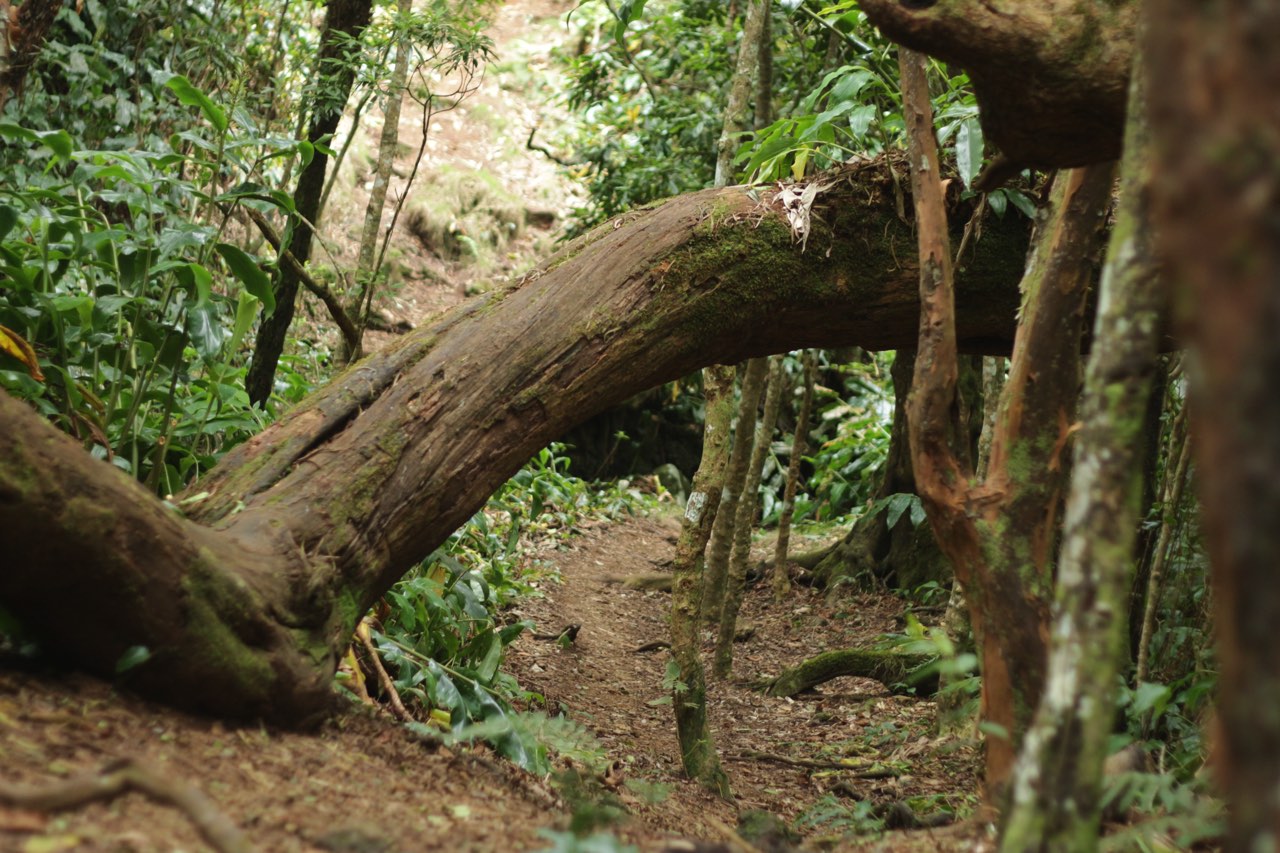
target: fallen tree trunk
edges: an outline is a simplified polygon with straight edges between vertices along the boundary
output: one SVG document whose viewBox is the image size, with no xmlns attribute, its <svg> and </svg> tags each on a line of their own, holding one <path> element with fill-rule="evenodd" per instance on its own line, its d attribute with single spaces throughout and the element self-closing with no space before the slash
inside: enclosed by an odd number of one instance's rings
<svg viewBox="0 0 1280 853">
<path fill-rule="evenodd" d="M 131 687 L 163 701 L 218 714 L 300 724 L 326 708 L 336 661 L 359 617 L 405 572 L 435 549 L 537 450 L 574 425 L 633 394 L 706 365 L 807 346 L 889 348 L 913 341 L 919 312 L 912 236 L 896 214 L 891 178 L 881 166 L 865 165 L 839 174 L 814 205 L 807 251 L 793 239 L 786 212 L 770 191 L 758 201 L 740 187 L 703 191 L 625 215 L 578 239 L 509 289 L 460 308 L 353 366 L 264 432 L 234 450 L 181 499 L 186 518 L 110 467 L 92 460 L 23 404 L 0 394 L 0 431 L 10 443 L 0 460 L 0 513 L 10 569 L 0 574 L 0 600 L 47 648 L 96 673 L 111 674 L 124 651 L 142 645 L 152 656 L 127 674 Z M 1019 222 L 991 223 L 961 281 L 958 335 L 975 350 L 1004 348 L 1011 334 L 1027 236 Z"/>
<path fill-rule="evenodd" d="M 937 659 L 931 655 L 905 653 L 891 650 L 861 649 L 845 649 L 825 652 L 808 659 L 764 683 L 761 688 L 767 695 L 777 697 L 791 697 L 811 688 L 839 677 L 848 676 L 872 679 L 881 683 L 894 694 L 916 693 L 920 695 L 932 695 L 937 690 L 938 676 L 937 670 L 918 672 Z"/>
</svg>

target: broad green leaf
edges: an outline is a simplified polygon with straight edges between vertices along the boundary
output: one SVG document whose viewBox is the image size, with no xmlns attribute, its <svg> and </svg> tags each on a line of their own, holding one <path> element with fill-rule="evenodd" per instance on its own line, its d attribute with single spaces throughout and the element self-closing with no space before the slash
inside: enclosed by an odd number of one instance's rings
<svg viewBox="0 0 1280 853">
<path fill-rule="evenodd" d="M 982 167 L 984 146 L 981 127 L 976 117 L 964 121 L 960 124 L 956 137 L 956 159 L 961 178 L 966 188 L 970 188 Z"/>
<path fill-rule="evenodd" d="M 502 643 L 497 634 L 490 634 L 486 652 L 477 670 L 478 680 L 484 684 L 491 684 L 502 658 Z"/>
<path fill-rule="evenodd" d="M 221 322 L 220 313 L 215 305 L 206 302 L 189 306 L 186 312 L 186 328 L 193 346 L 201 357 L 207 362 L 215 360 L 221 352 L 227 333 Z"/>
<path fill-rule="evenodd" d="M 203 265 L 196 263 L 188 263 L 176 266 L 174 270 L 176 276 L 183 286 L 193 296 L 195 305 L 202 306 L 209 300 L 211 294 L 212 280 L 211 274 Z"/>
<path fill-rule="evenodd" d="M 891 529 L 894 527 L 902 515 L 910 506 L 914 496 L 908 493 L 897 493 L 889 497 L 887 507 L 886 524 Z"/>
<path fill-rule="evenodd" d="M 42 131 L 36 132 L 37 139 L 51 149 L 57 157 L 66 160 L 70 159 L 73 151 L 73 141 L 70 135 L 64 130 L 57 130 L 53 131 Z"/>
<path fill-rule="evenodd" d="M 1004 189 L 999 189 L 988 194 L 987 201 L 992 210 L 999 218 L 1003 218 L 1007 209 L 1008 203 L 1008 198 Z"/>
<path fill-rule="evenodd" d="M 246 289 L 263 303 L 264 313 L 269 317 L 275 310 L 275 299 L 270 278 L 246 252 L 231 244 L 218 242 L 215 247 L 235 276 L 244 284 Z"/>
<path fill-rule="evenodd" d="M 922 502 L 918 497 L 914 497 L 911 503 L 910 514 L 910 520 L 913 527 L 918 527 L 926 518 L 926 514 L 924 506 Z"/>
<path fill-rule="evenodd" d="M 1133 714 L 1140 716 L 1152 711 L 1155 716 L 1159 716 L 1163 711 L 1169 699 L 1172 695 L 1172 690 L 1166 685 L 1148 682 L 1141 682 L 1135 690 L 1132 707 Z"/>
<path fill-rule="evenodd" d="M 1005 191 L 1009 201 L 1022 213 L 1027 217 L 1034 220 L 1036 211 L 1036 206 L 1034 201 L 1024 193 L 1018 190 L 1010 189 L 1006 189 Z"/>
<path fill-rule="evenodd" d="M 210 122 L 220 133 L 227 131 L 228 121 L 224 112 L 204 93 L 198 89 L 185 77 L 181 75 L 174 75 L 165 84 L 176 96 L 180 102 L 186 105 L 198 107 Z"/>
<path fill-rule="evenodd" d="M 857 137 L 865 136 L 877 115 L 877 107 L 873 104 L 865 104 L 857 107 L 849 112 L 847 119 L 851 133 Z"/>
<path fill-rule="evenodd" d="M 12 207 L 4 205 L 0 205 L 0 240 L 5 239 L 18 221 L 18 214 L 16 209 Z"/>
</svg>

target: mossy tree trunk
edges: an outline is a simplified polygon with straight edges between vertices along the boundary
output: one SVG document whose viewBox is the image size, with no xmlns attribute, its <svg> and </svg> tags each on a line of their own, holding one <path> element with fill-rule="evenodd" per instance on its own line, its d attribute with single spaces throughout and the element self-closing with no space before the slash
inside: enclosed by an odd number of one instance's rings
<svg viewBox="0 0 1280 853">
<path fill-rule="evenodd" d="M 707 554 L 701 602 L 701 620 L 707 626 L 718 626 L 724 606 L 728 585 L 728 569 L 733 547 L 733 535 L 739 502 L 742 497 L 753 447 L 759 403 L 767 380 L 768 358 L 754 358 L 748 361 L 742 373 L 740 398 L 737 421 L 730 458 L 724 479 L 724 484 Z"/>
<path fill-rule="evenodd" d="M 1099 245 L 1113 169 L 1110 164 L 1061 173 L 1052 188 L 1047 215 L 1040 221 L 1022 288 L 1024 294 L 1010 374 L 1002 396 L 987 479 L 980 483 L 956 452 L 957 362 L 950 248 L 922 55 L 903 49 L 900 58 L 920 253 L 922 309 L 918 352 L 908 417 L 917 485 L 939 543 L 966 591 L 983 674 L 981 716 L 992 732 L 986 740 L 986 779 L 989 803 L 1002 800 L 1017 750 L 1043 690 L 1047 649 L 1052 554 L 1057 532 L 1056 518 L 1078 385 L 1080 346 L 1087 288 L 1092 276 L 1091 258 Z"/>
<path fill-rule="evenodd" d="M 1145 51 L 1153 148 L 1152 206 L 1158 247 L 1173 280 L 1183 330 L 1188 333 L 1196 356 L 1189 389 L 1196 475 L 1212 572 L 1220 676 L 1218 714 L 1222 736 L 1216 756 L 1218 775 L 1228 795 L 1230 822 L 1224 849 L 1234 851 L 1276 849 L 1280 842 L 1280 656 L 1275 653 L 1280 600 L 1275 570 L 1280 563 L 1280 399 L 1275 382 L 1280 373 L 1280 118 L 1280 50 L 1276 50 L 1280 5 L 1239 0 L 1150 0 Z"/>
<path fill-rule="evenodd" d="M 213 713 L 299 724 L 327 706 L 332 673 L 358 619 L 398 578 L 436 548 L 536 451 L 580 421 L 643 390 L 705 366 L 807 346 L 895 347 L 911 336 L 918 316 L 914 265 L 896 248 L 910 237 L 894 212 L 892 179 L 884 168 L 864 164 L 819 198 L 807 252 L 794 243 L 784 212 L 768 191 L 757 201 L 738 188 L 702 191 L 621 217 L 569 244 L 516 285 L 464 305 L 353 366 L 262 433 L 236 448 L 180 498 L 185 516 L 167 507 L 111 466 L 94 460 L 23 404 L 0 393 L 0 524 L 6 531 L 6 571 L 0 573 L 0 605 L 19 617 L 46 648 L 110 678 L 124 650 L 145 645 L 154 655 L 127 675 L 130 687 L 155 698 Z M 961 335 L 980 345 L 1008 338 L 1015 310 L 1014 272 L 1022 267 L 1024 237 L 1013 224 L 989 231 L 979 248 L 958 323 Z"/>
<path fill-rule="evenodd" d="M 722 768 L 707 721 L 705 672 L 701 661 L 698 637 L 703 557 L 720 501 L 729 454 L 735 372 L 732 366 L 711 366 L 702 372 L 705 398 L 703 455 L 695 475 L 687 502 L 672 568 L 673 574 L 670 623 L 673 657 L 679 670 L 678 684 L 673 691 L 673 708 L 684 771 L 692 779 L 721 796 L 730 796 L 728 779 Z"/>
<path fill-rule="evenodd" d="M 1112 230 L 1081 405 L 1082 426 L 1076 438 L 1072 480 L 1066 504 L 1061 552 L 1057 567 L 1055 617 L 1044 692 L 1018 759 L 1000 847 L 1009 853 L 1034 850 L 1074 853 L 1098 848 L 1102 772 L 1115 713 L 1114 686 L 1126 657 L 1127 610 L 1134 550 L 1140 518 L 1141 483 L 1148 404 L 1157 365 L 1159 334 L 1166 300 L 1154 258 L 1147 205 L 1150 160 L 1146 134 L 1141 72 L 1134 77 L 1120 191 L 1121 206 Z"/>
<path fill-rule="evenodd" d="M 816 376 L 816 354 L 806 350 L 803 356 L 802 395 L 797 414 L 797 418 L 784 489 L 784 496 L 779 518 L 773 568 L 772 585 L 775 602 L 782 602 L 790 591 L 790 578 L 787 565 L 791 527 L 803 456 L 807 452 L 808 436 Z"/>
<path fill-rule="evenodd" d="M 713 662 L 713 674 L 718 678 L 728 678 L 732 669 L 733 647 L 738 615 L 743 597 L 758 500 L 758 494 L 764 462 L 777 420 L 785 377 L 782 368 L 782 356 L 776 355 L 768 360 L 771 366 L 767 380 L 764 406 L 751 446 L 751 452 L 731 532 L 732 546 L 728 567 Z"/>
</svg>

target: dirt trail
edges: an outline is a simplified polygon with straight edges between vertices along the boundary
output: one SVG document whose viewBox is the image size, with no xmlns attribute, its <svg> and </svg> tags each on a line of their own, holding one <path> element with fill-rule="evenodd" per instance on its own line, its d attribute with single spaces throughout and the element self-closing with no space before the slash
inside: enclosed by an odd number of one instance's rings
<svg viewBox="0 0 1280 853">
<path fill-rule="evenodd" d="M 667 689 L 662 687 L 667 651 L 636 652 L 636 648 L 664 637 L 668 594 L 630 590 L 611 582 L 619 576 L 651 573 L 671 555 L 678 526 L 673 516 L 588 523 L 566 549 L 548 555 L 562 579 L 544 583 L 545 597 L 525 600 L 516 616 L 535 619 L 544 633 L 579 623 L 575 642 L 563 646 L 526 635 L 512 649 L 506 667 L 526 688 L 544 694 L 551 712 L 563 712 L 596 733 L 615 765 L 599 777 L 555 788 L 495 758 L 485 747 L 452 751 L 421 742 L 390 718 L 354 707 L 313 735 L 229 725 L 159 707 L 92 679 L 0 667 L 0 785 L 46 786 L 96 771 L 122 758 L 142 761 L 166 778 L 198 789 L 262 851 L 543 850 L 550 846 L 538 830 L 563 828 L 605 803 L 619 808 L 608 828 L 645 850 L 690 849 L 669 846 L 674 839 L 702 839 L 748 850 L 734 834 L 740 810 L 766 810 L 791 823 L 830 790 L 877 805 L 914 797 L 916 803 L 963 807 L 973 786 L 974 751 L 954 750 L 929 735 L 932 703 L 889 695 L 875 682 L 841 679 L 793 700 L 766 698 L 738 683 L 712 685 L 711 720 L 738 799 L 734 805 L 712 796 L 680 777 Z M 823 649 L 863 644 L 894 625 L 901 601 L 870 595 L 831 603 L 803 588 L 783 606 L 772 605 L 762 585 L 747 594 L 741 621 L 755 632 L 736 648 L 737 674 L 748 682 Z M 183 813 L 136 793 L 51 816 L 0 805 L 0 851 L 139 851 L 207 850 Z M 891 835 L 872 849 L 976 850 L 973 828 Z M 856 768 L 883 767 L 897 777 L 864 781 L 843 770 L 799 767 L 751 758 L 751 751 L 804 760 L 849 760 Z M 865 849 L 842 835 L 853 827 L 835 811 L 835 818 L 808 828 L 806 846 Z"/>
<path fill-rule="evenodd" d="M 911 797 L 936 798 L 936 805 L 963 806 L 964 792 L 972 789 L 972 749 L 943 756 L 936 754 L 942 743 L 931 736 L 933 703 L 889 694 L 877 682 L 844 678 L 795 699 L 767 698 L 747 685 L 823 650 L 871 644 L 880 634 L 897 629 L 903 602 L 890 596 L 861 596 L 829 602 L 812 590 L 801 588 L 783 605 L 774 604 L 764 583 L 748 591 L 739 624 L 751 634 L 735 648 L 735 681 L 712 685 L 709 698 L 711 723 L 735 793 L 736 803 L 723 802 L 682 778 L 667 690 L 662 687 L 668 651 L 638 652 L 639 647 L 666 638 L 667 592 L 630 590 L 616 582 L 624 576 L 652 574 L 673 554 L 679 520 L 673 515 L 591 524 L 565 550 L 550 557 L 563 581 L 547 585 L 544 597 L 522 605 L 519 614 L 536 620 L 543 635 L 557 633 L 569 624 L 581 625 L 573 644 L 562 644 L 522 637 L 506 665 L 526 689 L 543 693 L 552 712 L 562 712 L 591 728 L 621 765 L 609 781 L 637 779 L 642 793 L 654 782 L 670 787 L 666 798 L 648 803 L 623 782 L 617 795 L 636 818 L 621 834 L 656 845 L 652 835 L 723 840 L 742 812 L 761 809 L 792 823 L 829 790 L 884 805 Z M 850 762 L 852 771 L 799 767 L 752 756 L 760 752 L 786 759 Z M 860 780 L 850 773 L 874 767 L 886 769 L 894 778 Z M 840 826 L 814 826 L 813 836 L 839 835 Z"/>
</svg>

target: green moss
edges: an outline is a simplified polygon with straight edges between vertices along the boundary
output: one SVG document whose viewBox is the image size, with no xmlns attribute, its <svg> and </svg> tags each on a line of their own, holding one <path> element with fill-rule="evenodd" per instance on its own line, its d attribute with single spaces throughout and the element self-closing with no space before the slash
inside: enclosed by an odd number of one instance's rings
<svg viewBox="0 0 1280 853">
<path fill-rule="evenodd" d="M 250 648 L 236 631 L 236 626 L 245 626 L 263 618 L 254 595 L 240 578 L 219 568 L 218 561 L 202 549 L 200 559 L 185 576 L 182 583 L 187 596 L 186 629 L 194 640 L 186 651 L 193 658 L 191 666 L 197 670 L 205 669 L 238 683 L 237 691 L 246 697 L 246 705 L 267 700 L 274 687 L 275 675 L 267 655 L 263 650 Z"/>
</svg>

